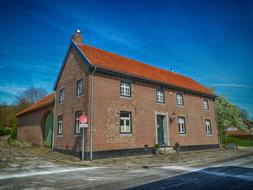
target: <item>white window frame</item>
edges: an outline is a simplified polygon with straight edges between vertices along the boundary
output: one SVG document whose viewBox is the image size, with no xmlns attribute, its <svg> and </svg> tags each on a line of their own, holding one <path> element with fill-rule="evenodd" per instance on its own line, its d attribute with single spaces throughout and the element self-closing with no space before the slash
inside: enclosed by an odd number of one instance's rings
<svg viewBox="0 0 253 190">
<path fill-rule="evenodd" d="M 120 86 L 120 95 L 123 96 L 127 97 L 131 97 L 131 83 L 129 82 L 121 81 Z"/>
<path fill-rule="evenodd" d="M 64 88 L 60 88 L 59 95 L 59 103 L 64 103 L 64 95 L 65 91 Z"/>
<path fill-rule="evenodd" d="M 181 134 L 186 134 L 186 124 L 185 117 L 180 116 L 179 118 L 178 116 L 178 133 Z M 184 122 L 181 122 L 182 121 Z"/>
<path fill-rule="evenodd" d="M 165 103 L 165 95 L 163 90 L 156 90 L 156 102 L 159 103 Z"/>
<path fill-rule="evenodd" d="M 176 96 L 176 101 L 177 105 L 182 106 L 184 106 L 184 99 L 183 94 L 179 93 L 177 93 Z"/>
<path fill-rule="evenodd" d="M 205 122 L 206 133 L 210 135 L 211 133 L 212 135 L 211 121 L 210 119 L 206 119 Z"/>
<path fill-rule="evenodd" d="M 209 100 L 205 99 L 203 101 L 204 110 L 209 110 L 209 106 L 208 101 Z"/>
<path fill-rule="evenodd" d="M 62 135 L 63 129 L 63 115 L 59 115 L 58 118 L 58 122 L 57 127 L 58 125 L 57 131 L 57 135 Z"/>
<path fill-rule="evenodd" d="M 120 114 L 120 134 L 131 134 L 132 132 L 132 121 L 131 112 L 125 111 L 121 111 Z M 121 114 L 128 114 L 127 118 L 126 116 L 121 116 Z M 121 125 L 121 124 L 123 120 L 123 125 Z M 128 120 L 128 124 L 127 126 L 127 122 Z"/>
<path fill-rule="evenodd" d="M 76 95 L 79 96 L 83 95 L 83 79 L 81 79 L 77 81 L 76 86 Z"/>
<path fill-rule="evenodd" d="M 75 135 L 80 135 L 81 134 L 80 121 L 80 116 L 82 115 L 82 111 L 78 111 L 76 112 L 75 113 Z"/>
</svg>

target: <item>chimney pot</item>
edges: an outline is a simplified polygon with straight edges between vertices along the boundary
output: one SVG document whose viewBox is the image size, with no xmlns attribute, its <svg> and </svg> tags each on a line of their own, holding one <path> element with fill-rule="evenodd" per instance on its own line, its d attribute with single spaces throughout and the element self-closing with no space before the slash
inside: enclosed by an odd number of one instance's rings
<svg viewBox="0 0 253 190">
<path fill-rule="evenodd" d="M 82 37 L 80 29 L 77 29 L 73 36 L 72 35 L 72 40 L 76 42 L 76 43 L 81 45 L 82 43 L 83 45 L 83 37 Z"/>
</svg>

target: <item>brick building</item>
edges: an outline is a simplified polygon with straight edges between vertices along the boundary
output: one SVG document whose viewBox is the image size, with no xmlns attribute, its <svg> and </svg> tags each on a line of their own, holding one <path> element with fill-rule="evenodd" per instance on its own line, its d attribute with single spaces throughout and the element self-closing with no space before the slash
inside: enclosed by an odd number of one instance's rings
<svg viewBox="0 0 253 190">
<path fill-rule="evenodd" d="M 172 72 L 161 69 L 90 46 L 83 43 L 81 34 L 78 30 L 73 36 L 55 84 L 53 93 L 18 114 L 20 125 L 18 129 L 18 139 L 30 141 L 35 144 L 48 146 L 55 150 L 70 152 L 78 155 L 81 150 L 81 131 L 79 125 L 79 117 L 83 112 L 89 116 L 88 127 L 85 131 L 85 147 L 86 159 L 100 157 L 147 153 L 156 144 L 172 146 L 177 142 L 182 146 L 181 150 L 189 150 L 219 147 L 216 124 L 215 111 L 215 95 L 210 91 L 192 79 Z"/>
</svg>

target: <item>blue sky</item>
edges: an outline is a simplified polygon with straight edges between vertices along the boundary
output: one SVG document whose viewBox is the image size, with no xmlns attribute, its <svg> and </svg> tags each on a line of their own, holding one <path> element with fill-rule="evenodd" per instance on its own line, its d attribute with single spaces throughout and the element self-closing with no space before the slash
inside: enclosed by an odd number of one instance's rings
<svg viewBox="0 0 253 190">
<path fill-rule="evenodd" d="M 176 72 L 191 77 L 206 86 L 211 86 L 215 87 L 218 95 L 223 94 L 231 101 L 249 112 L 253 119 L 253 79 L 252 75 L 253 67 L 253 1 L 223 0 L 189 0 L 145 1 L 141 0 L 89 1 L 9 1 L 0 1 L 0 101 L 13 103 L 16 94 L 30 86 L 42 87 L 51 92 L 73 32 L 78 28 L 82 31 L 85 43 L 166 69 L 172 68 Z"/>
</svg>

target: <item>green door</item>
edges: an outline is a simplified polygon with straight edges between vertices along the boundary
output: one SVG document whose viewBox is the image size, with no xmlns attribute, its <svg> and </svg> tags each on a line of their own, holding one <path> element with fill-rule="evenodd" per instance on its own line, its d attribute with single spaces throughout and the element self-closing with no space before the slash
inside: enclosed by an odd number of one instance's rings
<svg viewBox="0 0 253 190">
<path fill-rule="evenodd" d="M 45 118 L 44 124 L 43 137 L 43 145 L 47 147 L 51 147 L 52 145 L 52 139 L 53 127 L 54 117 L 52 112 L 49 112 Z"/>
<path fill-rule="evenodd" d="M 164 116 L 160 115 L 157 115 L 157 137 L 158 143 L 159 145 L 163 145 L 164 143 L 164 127 L 163 122 Z"/>
</svg>

